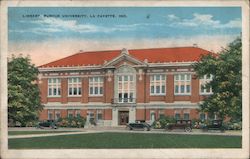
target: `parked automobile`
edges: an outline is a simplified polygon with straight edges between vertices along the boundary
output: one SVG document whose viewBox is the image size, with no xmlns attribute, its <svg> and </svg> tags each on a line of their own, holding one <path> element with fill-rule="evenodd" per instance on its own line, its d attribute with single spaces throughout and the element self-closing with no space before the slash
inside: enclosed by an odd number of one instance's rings
<svg viewBox="0 0 250 159">
<path fill-rule="evenodd" d="M 225 127 L 223 125 L 223 121 L 221 120 L 212 120 L 211 123 L 207 124 L 209 125 L 204 125 L 202 129 L 203 131 L 214 130 L 221 130 L 219 131 L 223 132 L 225 131 Z"/>
<path fill-rule="evenodd" d="M 144 122 L 137 122 L 135 123 L 131 123 L 127 124 L 126 129 L 131 130 L 139 130 L 150 131 L 151 127 L 150 125 Z"/>
<path fill-rule="evenodd" d="M 39 122 L 37 128 L 43 129 L 46 128 L 57 129 L 57 125 L 56 125 L 55 121 L 51 120 L 47 120 L 45 121 Z"/>
<path fill-rule="evenodd" d="M 175 123 L 171 123 L 167 124 L 165 128 L 167 131 L 171 131 L 175 129 L 182 129 L 186 132 L 191 132 L 192 130 L 192 121 L 190 120 L 176 120 L 176 121 Z"/>
</svg>

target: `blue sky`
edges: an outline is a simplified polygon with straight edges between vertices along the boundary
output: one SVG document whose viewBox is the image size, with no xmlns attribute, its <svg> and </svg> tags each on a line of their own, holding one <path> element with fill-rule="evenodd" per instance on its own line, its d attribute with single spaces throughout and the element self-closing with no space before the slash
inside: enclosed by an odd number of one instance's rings
<svg viewBox="0 0 250 159">
<path fill-rule="evenodd" d="M 43 64 L 63 57 L 68 56 L 81 50 L 87 51 L 106 50 L 120 49 L 124 48 L 131 49 L 149 48 L 191 46 L 196 43 L 200 47 L 208 50 L 218 52 L 236 37 L 241 35 L 241 7 L 98 7 L 43 7 L 10 7 L 8 10 L 8 27 L 9 49 L 9 54 L 19 54 L 30 55 L 33 62 L 37 65 Z M 78 15 L 82 17 L 68 17 L 73 15 Z M 106 15 L 109 17 L 100 17 L 100 15 Z"/>
<path fill-rule="evenodd" d="M 36 8 L 17 8 L 9 8 L 9 40 L 12 41 L 37 41 L 46 40 L 50 38 L 54 39 L 59 38 L 75 38 L 80 39 L 84 38 L 93 39 L 120 38 L 160 38 L 186 36 L 187 37 L 208 34 L 206 35 L 231 34 L 240 34 L 241 30 L 241 9 L 238 7 L 208 7 L 204 8 L 184 7 L 167 7 L 139 8 L 135 7 L 117 8 Z M 77 18 L 62 17 L 65 15 L 83 15 L 83 17 Z M 115 15 L 115 17 L 103 18 L 96 17 L 99 15 Z M 39 15 L 39 17 L 27 17 L 27 15 Z M 45 15 L 61 16 L 59 17 L 45 17 Z M 121 18 L 119 15 L 126 15 L 126 17 Z M 96 18 L 90 17 L 92 14 Z"/>
</svg>

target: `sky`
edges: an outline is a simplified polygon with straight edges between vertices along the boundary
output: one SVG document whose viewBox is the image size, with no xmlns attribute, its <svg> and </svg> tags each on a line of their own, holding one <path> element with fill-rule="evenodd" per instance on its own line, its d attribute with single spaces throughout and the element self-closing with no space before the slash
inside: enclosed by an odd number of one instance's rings
<svg viewBox="0 0 250 159">
<path fill-rule="evenodd" d="M 87 51 L 110 50 L 115 50 L 125 48 L 129 49 L 175 47 L 191 46 L 196 43 L 199 47 L 212 51 L 218 52 L 235 38 L 241 34 L 241 7 L 98 7 L 32 7 L 10 7 L 8 11 L 8 50 L 9 56 L 12 54 L 16 55 L 21 54 L 26 55 L 30 55 L 33 63 L 38 66 L 76 53 L 80 50 Z"/>
</svg>

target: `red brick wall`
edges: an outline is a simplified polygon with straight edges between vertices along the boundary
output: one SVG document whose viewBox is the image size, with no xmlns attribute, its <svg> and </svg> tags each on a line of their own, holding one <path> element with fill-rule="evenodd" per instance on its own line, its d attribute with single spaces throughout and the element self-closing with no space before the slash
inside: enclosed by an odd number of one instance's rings
<svg viewBox="0 0 250 159">
<path fill-rule="evenodd" d="M 81 102 L 82 97 L 68 97 L 67 100 L 69 102 Z"/>
<path fill-rule="evenodd" d="M 98 97 L 91 97 L 91 95 L 88 99 L 89 102 L 103 102 L 103 97 L 102 96 Z"/>
<path fill-rule="evenodd" d="M 104 88 L 105 96 L 105 102 L 107 103 L 111 103 L 111 101 L 114 97 L 114 77 L 113 75 L 109 78 L 111 78 L 111 81 L 108 81 L 108 77 L 106 77 L 105 84 L 105 90 Z"/>
<path fill-rule="evenodd" d="M 145 103 L 148 103 L 150 98 L 150 75 L 145 75 L 145 101 L 144 99 Z"/>
<path fill-rule="evenodd" d="M 195 77 L 197 76 L 193 75 L 192 76 L 191 88 L 192 86 L 191 90 L 192 88 L 191 92 L 192 90 L 191 95 L 192 93 L 191 98 L 191 102 L 194 103 L 199 102 L 199 79 Z"/>
<path fill-rule="evenodd" d="M 39 120 L 47 120 L 48 118 L 48 111 L 49 110 L 46 109 L 42 110 L 39 114 Z"/>
<path fill-rule="evenodd" d="M 182 95 L 176 95 L 175 97 L 174 95 L 174 100 L 177 101 L 190 101 L 191 97 L 192 96 Z"/>
<path fill-rule="evenodd" d="M 48 79 L 41 79 L 41 83 L 39 83 L 40 94 L 41 102 L 44 104 L 48 103 L 47 102 L 47 97 L 48 93 L 47 95 L 48 89 Z"/>
<path fill-rule="evenodd" d="M 62 98 L 60 97 L 48 97 L 47 100 L 47 102 L 61 102 L 62 100 Z"/>
<path fill-rule="evenodd" d="M 84 77 L 82 80 L 82 85 L 83 89 L 82 93 L 83 94 L 82 97 L 83 95 L 82 99 L 83 104 L 84 103 L 88 103 L 89 88 L 89 81 L 88 77 Z"/>
<path fill-rule="evenodd" d="M 199 119 L 199 112 L 195 109 L 190 109 L 190 119 Z"/>
<path fill-rule="evenodd" d="M 145 120 L 145 109 L 136 109 L 136 120 Z"/>
<path fill-rule="evenodd" d="M 174 117 L 175 113 L 174 115 L 174 109 L 165 109 L 165 115 L 169 117 Z"/>
<path fill-rule="evenodd" d="M 112 109 L 105 109 L 104 112 L 104 120 L 112 120 Z"/>
<path fill-rule="evenodd" d="M 62 78 L 61 81 L 61 99 L 62 97 L 61 102 L 63 103 L 67 103 L 68 89 L 68 82 L 67 78 Z"/>
<path fill-rule="evenodd" d="M 63 118 L 67 117 L 67 110 L 61 110 L 61 117 Z"/>
<path fill-rule="evenodd" d="M 165 96 L 150 96 L 149 99 L 151 101 L 165 101 Z"/>
<path fill-rule="evenodd" d="M 174 101 L 174 75 L 172 74 L 168 74 L 166 80 L 167 78 L 166 83 L 166 97 L 165 101 L 168 103 L 173 103 Z"/>
<path fill-rule="evenodd" d="M 146 89 L 145 91 L 145 76 L 143 75 L 141 75 L 142 76 L 140 81 L 139 79 L 140 75 L 139 75 L 137 75 L 136 78 L 137 79 L 136 82 L 137 82 L 136 85 L 136 89 L 137 95 L 136 99 L 137 97 L 136 102 L 139 103 L 144 103 L 145 93 Z"/>
</svg>

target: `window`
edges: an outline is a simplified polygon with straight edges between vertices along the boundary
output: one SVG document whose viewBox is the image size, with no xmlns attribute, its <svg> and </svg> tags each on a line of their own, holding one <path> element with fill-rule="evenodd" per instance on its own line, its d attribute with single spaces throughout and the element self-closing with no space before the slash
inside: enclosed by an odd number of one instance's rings
<svg viewBox="0 0 250 159">
<path fill-rule="evenodd" d="M 190 95 L 191 93 L 191 75 L 189 74 L 178 74 L 174 76 L 175 93 L 175 95 Z"/>
<path fill-rule="evenodd" d="M 53 111 L 54 110 L 48 110 L 48 120 L 53 120 L 53 113 L 54 115 Z"/>
<path fill-rule="evenodd" d="M 118 78 L 118 102 L 121 103 L 129 103 L 134 102 L 135 88 L 134 79 L 133 75 L 119 75 Z"/>
<path fill-rule="evenodd" d="M 212 90 L 211 86 L 209 86 L 211 87 L 205 86 L 212 81 L 213 76 L 211 75 L 205 75 L 199 80 L 200 82 L 200 94 L 212 94 Z"/>
<path fill-rule="evenodd" d="M 189 113 L 184 113 L 184 120 L 189 120 Z"/>
<path fill-rule="evenodd" d="M 68 116 L 69 118 L 73 118 L 74 114 L 73 116 L 73 111 L 72 110 L 68 110 Z"/>
<path fill-rule="evenodd" d="M 55 111 L 55 120 L 58 120 L 61 116 L 60 110 L 56 110 L 58 111 Z"/>
<path fill-rule="evenodd" d="M 49 78 L 48 81 L 48 96 L 51 97 L 59 97 L 61 94 L 61 79 L 57 78 Z"/>
<path fill-rule="evenodd" d="M 206 120 L 206 114 L 204 113 L 200 113 L 200 120 L 202 121 Z"/>
<path fill-rule="evenodd" d="M 165 117 L 165 115 L 164 110 L 159 110 L 159 114 L 158 112 L 159 116 L 159 119 L 164 119 Z"/>
<path fill-rule="evenodd" d="M 81 117 L 80 110 L 75 110 L 75 116 L 77 117 Z"/>
<path fill-rule="evenodd" d="M 165 95 L 166 85 L 166 76 L 164 75 L 151 75 L 150 78 L 150 95 Z"/>
<path fill-rule="evenodd" d="M 71 96 L 80 96 L 81 94 L 81 89 L 82 85 L 81 78 L 73 77 L 74 78 L 69 78 L 68 81 L 68 95 Z"/>
<path fill-rule="evenodd" d="M 97 122 L 99 120 L 103 120 L 103 111 L 101 110 L 97 110 Z"/>
<path fill-rule="evenodd" d="M 178 120 L 180 119 L 180 114 L 179 113 L 175 113 L 175 119 Z"/>
<path fill-rule="evenodd" d="M 89 80 L 89 94 L 92 96 L 98 96 L 103 95 L 103 78 L 101 77 L 90 77 Z"/>
</svg>

